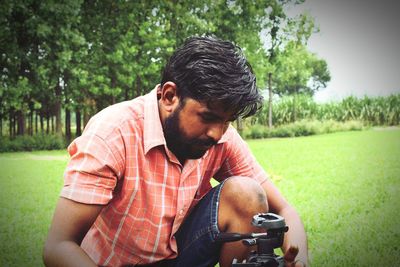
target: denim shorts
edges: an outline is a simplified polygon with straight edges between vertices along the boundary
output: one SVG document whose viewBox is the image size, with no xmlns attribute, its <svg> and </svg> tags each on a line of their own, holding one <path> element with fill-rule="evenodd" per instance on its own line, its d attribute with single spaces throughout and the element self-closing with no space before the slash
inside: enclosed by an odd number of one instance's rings
<svg viewBox="0 0 400 267">
<path fill-rule="evenodd" d="M 222 244 L 215 241 L 220 232 L 218 226 L 218 209 L 221 190 L 223 186 L 223 181 L 222 183 L 211 189 L 200 201 L 185 220 L 175 235 L 177 242 L 178 250 L 178 254 L 177 258 L 169 260 L 165 260 L 157 264 L 150 266 L 165 267 L 213 267 L 218 262 Z"/>
</svg>

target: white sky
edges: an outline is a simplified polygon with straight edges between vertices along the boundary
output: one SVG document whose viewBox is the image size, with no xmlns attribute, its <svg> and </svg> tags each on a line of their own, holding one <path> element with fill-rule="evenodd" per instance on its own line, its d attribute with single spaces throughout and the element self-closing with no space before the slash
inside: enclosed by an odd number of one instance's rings
<svg viewBox="0 0 400 267">
<path fill-rule="evenodd" d="M 400 93 L 400 1 L 394 0 L 306 0 L 306 2 L 287 11 L 291 15 L 306 11 L 315 18 L 316 24 L 320 27 L 320 32 L 312 35 L 308 44 L 309 49 L 327 61 L 331 76 L 331 80 L 326 89 L 322 89 L 316 93 L 315 98 L 319 103 L 331 100 L 338 100 L 350 95 L 361 97 L 365 95 L 371 96 L 386 95 L 393 93 Z"/>
</svg>

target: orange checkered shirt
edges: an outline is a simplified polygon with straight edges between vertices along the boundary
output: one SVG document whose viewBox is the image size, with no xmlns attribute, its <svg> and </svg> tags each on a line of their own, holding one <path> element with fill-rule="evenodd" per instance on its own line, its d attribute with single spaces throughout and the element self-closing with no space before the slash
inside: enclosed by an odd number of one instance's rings
<svg viewBox="0 0 400 267">
<path fill-rule="evenodd" d="M 99 266 L 121 266 L 131 264 L 147 264 L 177 256 L 177 244 L 174 238 L 175 233 L 190 210 L 211 188 L 210 178 L 221 180 L 234 175 L 253 177 L 261 184 L 268 178 L 234 128 L 230 126 L 217 145 L 209 149 L 201 159 L 187 160 L 183 166 L 167 148 L 159 115 L 156 88 L 147 95 L 111 106 L 96 114 L 89 122 L 81 136 L 74 140 L 67 149 L 71 157 L 64 175 L 64 186 L 61 192 L 61 196 L 81 203 L 105 205 L 95 222 L 85 237 L 81 245 L 86 252 Z"/>
</svg>

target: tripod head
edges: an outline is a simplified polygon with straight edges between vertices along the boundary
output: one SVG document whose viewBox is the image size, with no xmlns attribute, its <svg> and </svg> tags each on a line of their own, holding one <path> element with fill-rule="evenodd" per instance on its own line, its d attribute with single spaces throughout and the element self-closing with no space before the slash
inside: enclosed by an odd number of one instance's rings
<svg viewBox="0 0 400 267">
<path fill-rule="evenodd" d="M 274 249 L 282 246 L 284 237 L 284 233 L 288 231 L 288 227 L 286 225 L 283 217 L 272 213 L 261 213 L 253 216 L 252 225 L 266 230 L 266 232 L 258 233 L 238 234 L 240 233 L 220 233 L 216 240 L 220 242 L 230 242 L 242 240 L 243 244 L 247 246 L 257 245 L 257 251 L 253 251 L 245 262 L 238 264 L 235 258 L 232 264 L 232 267 L 248 266 L 255 267 L 284 267 L 284 262 L 283 257 L 274 254 Z"/>
</svg>

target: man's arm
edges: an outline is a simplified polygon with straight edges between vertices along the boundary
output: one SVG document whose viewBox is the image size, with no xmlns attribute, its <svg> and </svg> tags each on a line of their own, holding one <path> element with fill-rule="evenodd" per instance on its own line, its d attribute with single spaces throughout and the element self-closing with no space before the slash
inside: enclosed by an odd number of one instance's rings
<svg viewBox="0 0 400 267">
<path fill-rule="evenodd" d="M 43 259 L 46 266 L 97 266 L 81 248 L 80 245 L 84 237 L 94 222 L 104 205 L 91 205 L 80 203 L 61 197 L 60 198 L 56 207 L 53 219 L 43 251 Z"/>
<path fill-rule="evenodd" d="M 285 235 L 284 243 L 282 249 L 285 254 L 284 256 L 285 260 L 289 263 L 298 261 L 298 264 L 292 266 L 303 266 L 299 263 L 303 263 L 307 266 L 309 265 L 308 260 L 308 252 L 307 239 L 304 227 L 299 216 L 293 207 L 288 203 L 275 186 L 270 180 L 266 180 L 262 185 L 267 195 L 268 203 L 270 211 L 280 215 L 285 218 L 285 221 L 289 228 L 289 231 Z"/>
</svg>

